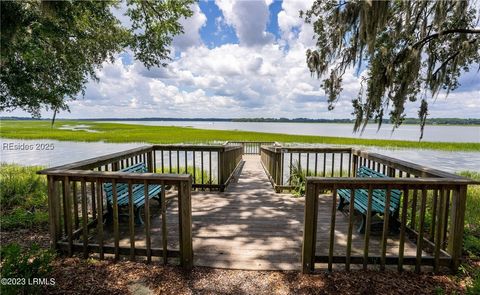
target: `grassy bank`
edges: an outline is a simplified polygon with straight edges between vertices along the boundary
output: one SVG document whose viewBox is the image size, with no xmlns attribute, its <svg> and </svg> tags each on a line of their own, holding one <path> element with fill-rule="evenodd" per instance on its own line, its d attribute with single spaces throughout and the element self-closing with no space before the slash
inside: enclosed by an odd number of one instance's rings
<svg viewBox="0 0 480 295">
<path fill-rule="evenodd" d="M 14 165 L 1 164 L 0 167 L 0 222 L 2 230 L 11 230 L 38 227 L 46 227 L 48 220 L 47 189 L 46 178 L 35 173 L 43 167 L 30 166 L 32 167 L 25 167 Z"/>
<path fill-rule="evenodd" d="M 414 148 L 453 151 L 480 151 L 480 143 L 423 142 L 394 140 L 361 139 L 353 138 L 294 135 L 241 131 L 219 130 L 208 130 L 185 127 L 161 126 L 150 126 L 129 124 L 107 123 L 98 123 L 87 121 L 58 121 L 52 129 L 49 121 L 0 121 L 0 127 L 1 131 L 0 136 L 4 138 L 25 139 L 51 139 L 65 141 L 101 141 L 118 143 L 133 142 L 162 143 L 170 144 L 175 143 L 205 143 L 217 141 L 269 141 L 324 144 L 343 145 L 354 145 L 373 146 L 393 148 Z M 77 131 L 60 129 L 60 127 L 75 126 L 80 124 L 89 125 L 88 129 L 97 132 L 89 132 L 82 130 Z"/>
</svg>

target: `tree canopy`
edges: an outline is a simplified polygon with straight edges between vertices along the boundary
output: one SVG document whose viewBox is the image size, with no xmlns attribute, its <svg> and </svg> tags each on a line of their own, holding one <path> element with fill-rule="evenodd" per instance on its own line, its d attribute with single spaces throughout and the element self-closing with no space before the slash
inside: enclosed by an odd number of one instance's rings
<svg viewBox="0 0 480 295">
<path fill-rule="evenodd" d="M 307 65 L 313 75 L 323 79 L 322 87 L 325 91 L 329 105 L 329 110 L 333 109 L 342 91 L 342 78 L 348 68 L 355 68 L 358 74 L 365 67 L 365 74 L 361 76 L 361 87 L 357 98 L 353 99 L 354 131 L 363 130 L 370 119 L 375 120 L 380 127 L 386 112 L 390 109 L 389 118 L 395 129 L 405 120 L 405 105 L 409 102 L 421 101 L 418 113 L 421 127 L 421 139 L 426 118 L 428 114 L 428 97 L 436 97 L 442 89 L 446 94 L 459 87 L 459 75 L 480 64 L 480 30 L 477 26 L 480 17 L 472 1 L 396 1 L 316 0 L 310 9 L 299 14 L 308 23 L 313 23 L 316 48 L 307 50 Z"/>
<path fill-rule="evenodd" d="M 195 0 L 168 0 L 154 1 L 126 0 L 126 16 L 130 19 L 131 27 L 124 27 L 114 13 L 114 9 L 119 7 L 121 1 L 48 1 L 32 0 L 30 1 L 1 1 L 1 15 L 0 96 L 0 111 L 10 111 L 19 108 L 30 113 L 35 117 L 39 117 L 42 109 L 53 110 L 55 115 L 58 110 L 68 110 L 68 101 L 76 99 L 79 93 L 84 93 L 86 83 L 90 78 L 96 80 L 95 70 L 99 68 L 105 60 L 114 60 L 115 55 L 127 49 L 132 51 L 135 58 L 143 63 L 147 68 L 164 65 L 169 60 L 170 48 L 173 36 L 183 32 L 179 20 L 193 15 L 189 7 Z"/>
</svg>

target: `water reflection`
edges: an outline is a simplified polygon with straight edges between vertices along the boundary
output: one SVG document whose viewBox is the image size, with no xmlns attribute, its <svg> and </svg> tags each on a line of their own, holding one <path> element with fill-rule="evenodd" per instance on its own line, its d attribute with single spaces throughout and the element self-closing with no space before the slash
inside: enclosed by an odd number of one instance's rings
<svg viewBox="0 0 480 295">
<path fill-rule="evenodd" d="M 5 139 L 0 139 L 1 147 L 1 162 L 11 163 L 15 163 L 23 165 L 39 165 L 49 167 L 60 165 L 126 150 L 144 145 L 144 143 L 115 143 L 93 142 L 72 142 L 49 140 L 27 140 Z M 480 152 L 457 152 L 426 150 L 406 149 L 390 149 L 370 147 L 364 149 L 418 164 L 446 171 L 453 172 L 467 170 L 480 171 Z M 11 144 L 18 145 L 34 145 L 54 146 L 53 150 L 9 150 L 5 144 Z M 190 154 L 187 158 L 188 165 L 190 165 L 192 160 Z M 176 164 L 177 160 L 174 156 L 172 162 Z M 212 155 L 212 162 L 215 162 L 215 155 Z M 183 155 L 179 158 L 183 161 Z"/>
</svg>

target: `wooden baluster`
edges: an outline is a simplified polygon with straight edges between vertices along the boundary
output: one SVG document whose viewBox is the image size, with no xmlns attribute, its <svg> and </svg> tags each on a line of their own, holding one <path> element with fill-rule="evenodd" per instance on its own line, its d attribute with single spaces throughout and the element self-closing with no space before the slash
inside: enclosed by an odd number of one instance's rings
<svg viewBox="0 0 480 295">
<path fill-rule="evenodd" d="M 113 202 L 112 200 L 113 211 L 113 219 L 114 241 L 114 252 L 115 260 L 119 260 L 119 230 L 118 209 L 118 200 L 117 187 L 116 180 L 112 178 L 112 196 Z"/>
<path fill-rule="evenodd" d="M 439 263 L 440 251 L 442 247 L 442 246 L 441 242 L 444 217 L 443 213 L 445 198 L 446 190 L 442 187 L 440 191 L 440 195 L 438 203 L 438 208 L 435 208 L 438 210 L 437 215 L 438 217 L 436 225 L 436 229 L 434 239 L 435 246 L 434 249 L 434 272 L 438 274 L 439 268 Z M 438 190 L 435 191 L 438 192 Z"/>
<path fill-rule="evenodd" d="M 64 179 L 64 201 L 65 199 L 64 206 L 64 220 L 66 227 L 66 231 L 68 242 L 68 256 L 72 257 L 73 249 L 73 239 L 72 218 L 71 198 L 70 193 L 70 181 L 68 176 L 67 175 Z"/>
<path fill-rule="evenodd" d="M 411 212 L 411 219 L 410 226 L 414 231 L 416 227 L 416 219 L 417 207 L 418 199 L 417 201 L 418 195 L 418 191 L 419 190 L 415 189 L 413 191 L 412 205 Z M 414 177 L 417 178 L 417 176 Z"/>
<path fill-rule="evenodd" d="M 332 155 L 331 168 L 331 177 L 334 177 L 334 170 L 335 164 L 334 157 L 335 159 L 335 155 L 332 151 Z"/>
<path fill-rule="evenodd" d="M 340 177 L 343 177 L 343 153 L 340 153 Z"/>
<path fill-rule="evenodd" d="M 84 178 L 82 178 L 81 183 L 81 201 L 82 217 L 82 221 L 83 243 L 83 256 L 85 259 L 88 258 L 89 254 L 88 247 L 88 215 L 87 200 L 86 183 Z"/>
<path fill-rule="evenodd" d="M 334 185 L 333 189 L 331 213 L 330 229 L 329 244 L 329 251 L 328 266 L 328 270 L 332 272 L 333 264 L 333 258 L 335 239 L 335 228 L 336 214 L 337 204 L 336 206 L 337 198 L 337 189 Z M 315 221 L 315 226 L 316 224 L 316 219 Z M 315 207 L 318 207 L 318 203 L 317 206 Z"/>
<path fill-rule="evenodd" d="M 72 181 L 72 197 L 73 201 L 74 217 L 74 225 L 75 229 L 78 229 L 79 227 L 79 221 L 78 202 L 77 187 L 77 183 L 76 181 Z"/>
<path fill-rule="evenodd" d="M 188 153 L 185 149 L 184 154 L 184 165 L 185 167 L 184 174 L 188 174 Z"/>
<path fill-rule="evenodd" d="M 293 162 L 292 157 L 292 152 L 290 152 L 290 165 L 289 170 L 290 168 L 289 175 L 289 184 L 291 187 L 291 183 L 292 169 L 292 164 L 293 166 L 292 160 Z"/>
<path fill-rule="evenodd" d="M 193 154 L 193 183 L 196 184 L 196 165 L 195 156 L 196 152 L 194 149 Z M 222 167 L 222 174 L 223 172 L 223 168 L 224 170 L 223 163 L 221 163 Z M 220 184 L 223 184 L 221 181 Z"/>
<path fill-rule="evenodd" d="M 209 151 L 209 184 L 211 185 L 213 184 L 212 177 L 212 153 L 213 152 Z"/>
<path fill-rule="evenodd" d="M 309 159 L 310 153 L 307 152 L 306 155 L 307 155 L 306 164 L 306 176 L 309 176 Z"/>
<path fill-rule="evenodd" d="M 438 190 L 434 190 L 433 192 L 431 214 L 430 234 L 429 240 L 433 241 L 435 237 L 436 224 L 437 214 L 438 192 Z"/>
<path fill-rule="evenodd" d="M 167 220 L 166 209 L 165 188 L 165 184 L 163 180 L 161 183 L 161 201 L 162 231 L 162 243 L 163 263 L 167 265 L 168 259 L 168 255 L 167 248 L 168 250 L 167 231 Z"/>
<path fill-rule="evenodd" d="M 348 272 L 350 269 L 351 252 L 352 240 L 353 226 L 354 220 L 354 210 L 355 194 L 355 190 L 351 188 L 350 192 L 350 196 L 349 211 L 349 220 L 347 238 L 346 260 L 345 268 Z"/>
<path fill-rule="evenodd" d="M 165 151 L 161 150 L 161 160 L 162 158 L 161 163 L 161 171 L 163 175 L 164 172 L 164 152 Z"/>
<path fill-rule="evenodd" d="M 204 152 L 203 151 L 199 152 L 201 153 L 201 171 L 200 169 L 201 177 L 201 184 L 204 185 L 204 154 L 203 156 Z M 227 155 L 228 157 L 228 154 Z"/>
<path fill-rule="evenodd" d="M 424 225 L 426 209 L 427 190 L 425 187 L 422 189 L 421 200 L 420 216 L 417 243 L 417 248 L 416 259 L 415 272 L 419 273 L 421 270 L 421 264 L 423 245 L 424 229 Z"/>
<path fill-rule="evenodd" d="M 128 180 L 128 195 L 129 223 L 130 243 L 130 258 L 133 262 L 135 259 L 135 240 L 134 219 L 134 210 L 133 203 L 132 184 L 132 180 Z"/>
<path fill-rule="evenodd" d="M 90 186 L 91 188 L 91 203 L 92 213 L 92 217 L 94 220 L 97 219 L 97 215 L 96 198 L 96 189 L 95 182 L 92 181 Z"/>
<path fill-rule="evenodd" d="M 364 245 L 363 270 L 367 270 L 368 263 L 369 249 L 369 241 L 371 229 L 372 208 L 372 204 L 373 192 L 372 185 L 369 185 L 368 190 L 367 211 L 365 228 Z M 352 214 L 350 213 L 350 215 L 354 215 Z"/>
<path fill-rule="evenodd" d="M 150 225 L 150 215 L 149 194 L 149 190 L 148 181 L 144 179 L 144 191 L 145 203 L 144 207 L 145 217 L 145 224 L 144 222 L 145 227 L 146 245 L 147 263 L 151 263 L 151 246 Z"/>
<path fill-rule="evenodd" d="M 352 160 L 352 153 L 350 150 L 349 154 L 348 165 L 348 177 L 351 177 Z"/>
<path fill-rule="evenodd" d="M 442 249 L 446 249 L 447 232 L 448 228 L 449 218 L 449 212 L 450 202 L 451 190 L 446 190 L 445 200 L 445 204 L 443 208 L 444 209 L 442 215 L 443 213 L 443 229 L 441 235 L 441 237 Z"/>
<path fill-rule="evenodd" d="M 404 248 L 405 240 L 405 235 L 407 219 L 408 209 L 409 190 L 406 186 L 403 190 L 402 210 L 401 213 L 401 223 L 400 234 L 399 249 L 398 270 L 399 271 L 403 271 Z"/>
<path fill-rule="evenodd" d="M 104 247 L 103 226 L 103 193 L 102 182 L 98 178 L 96 182 L 96 186 L 97 192 L 96 191 L 97 201 L 97 229 L 98 239 L 99 249 L 100 259 L 104 259 L 104 252 L 103 245 Z"/>
<path fill-rule="evenodd" d="M 324 151 L 323 156 L 324 156 L 323 159 L 323 177 L 327 176 L 326 175 L 326 154 Z"/>
<path fill-rule="evenodd" d="M 318 166 L 318 154 L 316 151 L 315 156 L 315 166 L 314 175 L 317 176 L 318 174 L 318 168 L 317 170 Z"/>
<path fill-rule="evenodd" d="M 390 204 L 391 194 L 391 188 L 388 184 L 387 188 L 385 204 L 383 228 L 381 244 L 381 255 L 380 266 L 380 270 L 385 270 L 386 254 L 387 241 L 388 237 L 389 229 Z"/>
</svg>

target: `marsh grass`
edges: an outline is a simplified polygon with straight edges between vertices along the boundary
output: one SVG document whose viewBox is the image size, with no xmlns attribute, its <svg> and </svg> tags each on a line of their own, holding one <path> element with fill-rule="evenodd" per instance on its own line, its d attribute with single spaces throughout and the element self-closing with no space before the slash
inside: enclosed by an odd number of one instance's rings
<svg viewBox="0 0 480 295">
<path fill-rule="evenodd" d="M 34 226 L 46 226 L 48 219 L 47 194 L 47 185 L 45 176 L 37 175 L 36 171 L 41 170 L 42 167 L 33 166 L 27 167 L 11 164 L 0 164 L 0 204 L 1 208 L 0 215 L 0 221 L 2 229 L 7 230 L 19 228 L 30 228 Z"/>
<path fill-rule="evenodd" d="M 293 135 L 270 133 L 253 132 L 230 130 L 206 130 L 187 127 L 165 126 L 150 126 L 130 124 L 106 123 L 99 123 L 87 121 L 58 121 L 52 129 L 49 121 L 20 121 L 6 120 L 0 122 L 1 137 L 5 138 L 26 139 L 51 139 L 65 141 L 84 141 L 88 142 L 99 141 L 122 143 L 127 142 L 140 142 L 173 144 L 174 143 L 207 143 L 227 141 L 274 141 L 288 143 L 304 143 L 321 144 L 344 145 L 373 146 L 393 148 L 408 148 L 459 151 L 480 151 L 480 143 L 419 142 L 415 141 L 385 140 L 316 136 Z M 88 129 L 98 132 L 88 132 L 84 130 L 72 130 L 58 129 L 67 126 L 73 127 L 77 125 L 89 125 Z"/>
</svg>

